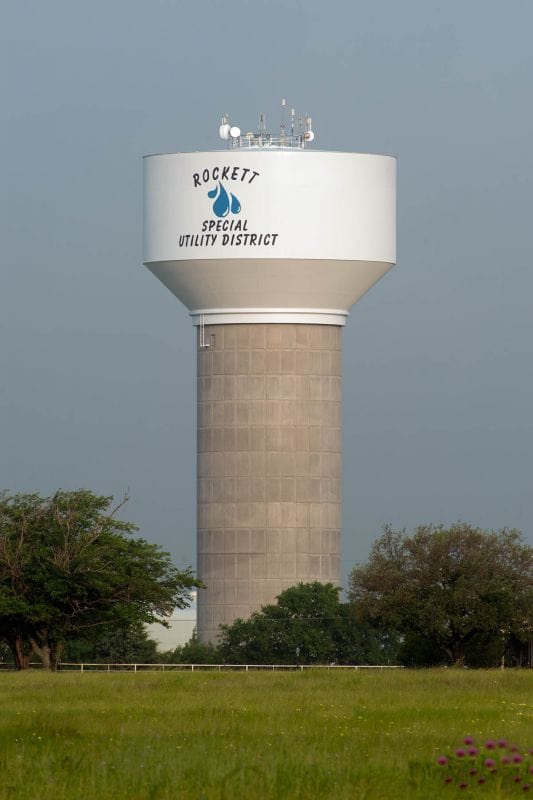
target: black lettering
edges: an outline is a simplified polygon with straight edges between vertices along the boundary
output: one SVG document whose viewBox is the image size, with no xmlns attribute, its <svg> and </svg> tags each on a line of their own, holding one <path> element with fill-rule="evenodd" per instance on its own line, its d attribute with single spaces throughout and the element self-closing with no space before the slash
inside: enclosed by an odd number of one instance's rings
<svg viewBox="0 0 533 800">
<path fill-rule="evenodd" d="M 198 173 L 194 173 L 193 176 L 194 187 L 197 187 L 201 185 Z"/>
<path fill-rule="evenodd" d="M 235 181 L 238 177 L 239 167 L 234 167 L 232 171 L 231 178 L 231 180 Z"/>
<path fill-rule="evenodd" d="M 215 220 L 210 220 L 209 223 L 209 231 L 213 230 L 217 223 Z"/>
<path fill-rule="evenodd" d="M 235 234 L 234 237 L 236 246 L 240 246 L 241 245 L 242 235 L 243 234 Z"/>
<path fill-rule="evenodd" d="M 214 167 L 212 171 L 212 179 L 214 180 L 218 180 L 219 172 L 219 167 Z"/>
<path fill-rule="evenodd" d="M 209 180 L 210 174 L 208 169 L 204 169 L 202 175 L 202 176 L 204 183 L 208 182 Z"/>
<path fill-rule="evenodd" d="M 204 220 L 202 224 L 202 229 L 201 227 L 202 232 L 204 232 L 208 229 L 209 225 L 209 221 L 208 220 Z"/>
<path fill-rule="evenodd" d="M 229 171 L 230 167 L 228 166 L 222 168 L 222 180 L 228 180 Z"/>
<path fill-rule="evenodd" d="M 260 174 L 256 171 L 254 171 L 251 177 L 248 182 L 251 184 L 255 177 L 256 177 Z"/>
<path fill-rule="evenodd" d="M 249 168 L 243 168 L 242 171 L 241 182 L 245 180 L 244 179 L 246 175 L 250 170 Z"/>
<path fill-rule="evenodd" d="M 249 244 L 251 245 L 255 245 L 256 243 L 257 238 L 257 234 L 252 233 L 251 235 L 250 233 L 250 239 Z"/>
<path fill-rule="evenodd" d="M 229 241 L 229 234 L 225 233 L 222 237 L 222 245 L 227 245 Z"/>
<path fill-rule="evenodd" d="M 272 246 L 274 246 L 277 238 L 279 234 L 275 233 L 277 234 L 272 234 Z"/>
</svg>

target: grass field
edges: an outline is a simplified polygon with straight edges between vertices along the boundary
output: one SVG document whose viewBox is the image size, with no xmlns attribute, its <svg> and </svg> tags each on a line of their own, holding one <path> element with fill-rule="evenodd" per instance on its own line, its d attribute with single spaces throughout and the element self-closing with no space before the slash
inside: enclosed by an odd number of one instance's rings
<svg viewBox="0 0 533 800">
<path fill-rule="evenodd" d="M 468 733 L 480 742 L 502 736 L 526 749 L 533 747 L 533 671 L 435 671 L 259 673 L 188 673 L 86 674 L 0 673 L 0 797 L 13 800 L 233 800 L 329 799 L 432 798 L 464 796 L 495 798 L 525 795 L 517 783 L 498 789 L 500 769 L 487 784 L 463 790 L 442 782 L 448 768 L 435 766 L 437 755 L 454 751 Z"/>
</svg>

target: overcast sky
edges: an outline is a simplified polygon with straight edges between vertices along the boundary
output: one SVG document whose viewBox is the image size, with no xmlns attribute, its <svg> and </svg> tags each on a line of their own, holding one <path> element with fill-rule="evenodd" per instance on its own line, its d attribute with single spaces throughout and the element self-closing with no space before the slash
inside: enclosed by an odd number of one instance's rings
<svg viewBox="0 0 533 800">
<path fill-rule="evenodd" d="M 104 494 L 132 493 L 126 516 L 139 524 L 142 536 L 167 548 L 180 566 L 195 562 L 195 343 L 187 310 L 141 264 L 141 156 L 146 153 L 217 149 L 219 116 L 226 112 L 246 130 L 255 128 L 259 111 L 267 112 L 267 127 L 277 129 L 279 100 L 312 115 L 316 148 L 395 154 L 398 158 L 398 265 L 353 308 L 344 335 L 344 577 L 355 562 L 364 560 L 383 523 L 411 530 L 416 524 L 466 521 L 484 528 L 518 527 L 533 544 L 533 315 L 533 102 L 532 0 L 414 1 L 176 0 L 21 0 L 4 4 L 0 47 L 1 115 L 0 426 L 0 488 L 51 493 L 57 488 L 87 487 Z"/>
</svg>

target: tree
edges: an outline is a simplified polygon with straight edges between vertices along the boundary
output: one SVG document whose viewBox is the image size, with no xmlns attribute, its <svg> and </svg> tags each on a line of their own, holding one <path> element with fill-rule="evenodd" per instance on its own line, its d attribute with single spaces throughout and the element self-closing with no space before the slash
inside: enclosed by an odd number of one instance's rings
<svg viewBox="0 0 533 800">
<path fill-rule="evenodd" d="M 338 663 L 383 663 L 391 660 L 392 654 L 384 651 L 386 644 L 370 627 L 359 623 L 352 608 L 339 600 L 339 589 L 331 584 L 314 583 L 301 583 L 282 592 L 277 599 L 277 604 L 265 606 L 246 620 L 238 619 L 231 625 L 221 626 L 222 634 L 219 650 L 227 663 L 279 663 L 283 664 Z"/>
<path fill-rule="evenodd" d="M 218 647 L 211 643 L 201 643 L 195 630 L 190 640 L 186 643 L 162 654 L 161 661 L 171 664 L 218 664 L 222 662 L 222 656 Z"/>
<path fill-rule="evenodd" d="M 12 658 L 12 654 L 8 645 L 0 640 L 0 664 L 4 664 L 10 662 Z"/>
<path fill-rule="evenodd" d="M 190 587 L 198 585 L 190 570 L 180 571 L 172 563 L 168 554 L 142 539 L 130 537 L 136 526 L 116 518 L 127 497 L 112 508 L 112 497 L 98 496 L 87 490 L 81 489 L 76 491 L 59 491 L 50 497 L 43 498 L 36 494 L 0 494 L 0 636 L 11 648 L 18 669 L 27 668 L 32 651 L 38 656 L 46 669 L 56 669 L 65 643 L 69 638 L 80 637 L 97 628 L 126 626 L 140 622 L 163 622 L 175 607 L 184 607 L 188 604 Z"/>
<path fill-rule="evenodd" d="M 423 664 L 433 655 L 434 661 L 446 661 L 460 665 L 465 663 L 469 649 L 479 657 L 480 644 L 494 652 L 494 641 L 499 639 L 499 652 L 503 653 L 507 641 L 511 635 L 522 641 L 533 636 L 533 549 L 524 543 L 518 531 L 505 529 L 494 532 L 486 532 L 462 522 L 447 528 L 440 526 L 419 526 L 411 537 L 386 527 L 382 535 L 374 544 L 367 564 L 353 568 L 349 580 L 350 598 L 360 613 L 374 624 L 401 632 L 405 638 L 404 645 L 411 654 L 418 652 Z"/>
<path fill-rule="evenodd" d="M 124 626 L 95 628 L 93 636 L 87 635 L 67 641 L 61 661 L 103 663 L 140 663 L 147 664 L 159 661 L 157 642 L 150 638 L 143 623 L 139 621 L 135 621 Z"/>
</svg>

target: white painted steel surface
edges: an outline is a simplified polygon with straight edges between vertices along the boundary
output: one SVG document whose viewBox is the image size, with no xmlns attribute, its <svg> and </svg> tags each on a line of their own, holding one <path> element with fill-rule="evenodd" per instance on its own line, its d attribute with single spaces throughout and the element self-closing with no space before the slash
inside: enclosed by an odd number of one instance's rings
<svg viewBox="0 0 533 800">
<path fill-rule="evenodd" d="M 396 199 L 396 163 L 393 157 L 363 154 L 265 149 L 159 155 L 144 158 L 144 263 L 192 312 L 194 324 L 232 322 L 290 322 L 342 324 L 349 309 L 395 262 Z"/>
</svg>

